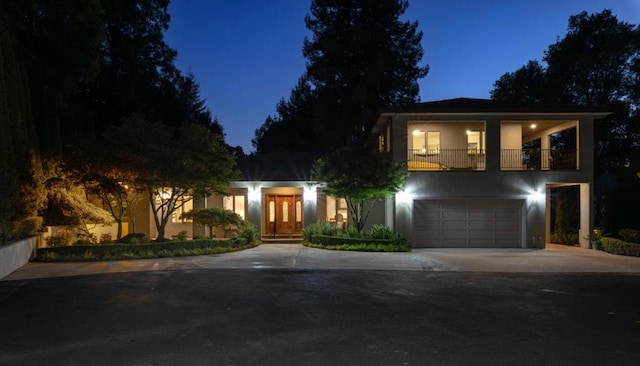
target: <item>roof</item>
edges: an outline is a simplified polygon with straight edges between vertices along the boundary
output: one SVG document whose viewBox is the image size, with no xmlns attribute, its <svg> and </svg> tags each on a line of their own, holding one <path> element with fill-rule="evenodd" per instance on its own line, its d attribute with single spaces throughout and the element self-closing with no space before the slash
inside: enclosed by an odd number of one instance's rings
<svg viewBox="0 0 640 366">
<path fill-rule="evenodd" d="M 521 113 L 536 113 L 587 114 L 600 115 L 605 116 L 611 112 L 602 108 L 592 107 L 585 107 L 572 105 L 530 104 L 526 104 L 495 100 L 486 99 L 464 98 L 456 98 L 445 100 L 418 103 L 405 106 L 388 108 L 383 110 L 381 114 L 408 113 L 435 113 L 439 114 L 446 113 Z"/>
<path fill-rule="evenodd" d="M 247 155 L 237 160 L 237 167 L 241 174 L 241 181 L 311 181 L 311 171 L 314 162 L 325 154 L 316 152 L 274 152 L 252 155 Z"/>
</svg>

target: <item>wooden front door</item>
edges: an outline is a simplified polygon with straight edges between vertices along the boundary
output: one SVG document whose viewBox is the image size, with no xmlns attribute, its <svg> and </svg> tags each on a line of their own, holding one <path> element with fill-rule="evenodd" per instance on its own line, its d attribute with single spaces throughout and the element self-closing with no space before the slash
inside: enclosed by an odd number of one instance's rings
<svg viewBox="0 0 640 366">
<path fill-rule="evenodd" d="M 289 235 L 301 233 L 303 225 L 302 220 L 303 211 L 302 210 L 302 195 L 267 195 L 266 216 L 267 218 L 266 233 L 273 235 Z"/>
</svg>

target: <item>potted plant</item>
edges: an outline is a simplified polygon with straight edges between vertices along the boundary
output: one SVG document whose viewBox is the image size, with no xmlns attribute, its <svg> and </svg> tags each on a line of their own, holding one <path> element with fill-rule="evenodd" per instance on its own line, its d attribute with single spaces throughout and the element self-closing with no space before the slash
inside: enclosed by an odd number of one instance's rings
<svg viewBox="0 0 640 366">
<path fill-rule="evenodd" d="M 592 232 L 587 236 L 583 238 L 587 239 L 590 243 L 593 250 L 599 250 L 600 245 L 601 241 L 602 238 L 608 234 L 603 233 L 602 229 L 598 228 L 594 228 Z"/>
</svg>

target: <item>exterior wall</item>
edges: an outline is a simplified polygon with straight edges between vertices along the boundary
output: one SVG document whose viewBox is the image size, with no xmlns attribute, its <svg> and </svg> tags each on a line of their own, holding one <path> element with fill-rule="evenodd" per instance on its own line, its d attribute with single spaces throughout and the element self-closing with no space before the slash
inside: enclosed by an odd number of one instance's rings
<svg viewBox="0 0 640 366">
<path fill-rule="evenodd" d="M 37 247 L 40 247 L 40 244 L 43 240 L 41 236 L 33 236 L 31 237 L 22 239 L 12 243 L 0 246 L 0 279 L 8 275 L 19 268 L 28 263 L 28 262 L 35 253 Z"/>
<path fill-rule="evenodd" d="M 535 115 L 513 114 L 509 115 L 493 114 L 481 116 L 486 122 L 486 134 L 487 164 L 486 171 L 467 172 L 463 171 L 449 171 L 427 172 L 412 171 L 408 179 L 402 196 L 396 195 L 393 222 L 387 216 L 385 220 L 387 224 L 411 237 L 412 223 L 412 203 L 414 199 L 512 199 L 525 200 L 522 247 L 541 247 L 540 241 L 546 242 L 550 239 L 546 227 L 548 207 L 544 196 L 548 185 L 559 184 L 581 184 L 582 192 L 588 191 L 581 199 L 584 206 L 581 232 L 589 231 L 593 223 L 593 210 L 591 198 L 593 182 L 593 117 L 581 115 L 555 115 L 547 114 Z M 501 121 L 523 122 L 532 120 L 567 121 L 578 121 L 579 170 L 537 171 L 503 171 L 500 167 L 500 148 L 512 148 L 502 146 L 502 135 L 516 132 L 504 127 Z M 434 115 L 398 114 L 393 116 L 392 127 L 392 159 L 397 162 L 403 162 L 407 160 L 409 133 L 408 123 L 414 124 L 419 121 L 467 121 L 470 116 L 448 115 Z M 516 139 L 518 143 L 517 149 L 521 148 L 522 137 L 519 131 Z M 584 227 L 588 221 L 588 227 Z"/>
</svg>

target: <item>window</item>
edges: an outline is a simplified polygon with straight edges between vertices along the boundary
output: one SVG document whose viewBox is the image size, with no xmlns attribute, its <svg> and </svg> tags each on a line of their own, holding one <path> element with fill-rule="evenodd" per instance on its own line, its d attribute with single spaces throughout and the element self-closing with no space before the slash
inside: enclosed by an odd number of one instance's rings
<svg viewBox="0 0 640 366">
<path fill-rule="evenodd" d="M 234 195 L 232 196 L 225 196 L 223 199 L 223 209 L 232 211 L 240 216 L 245 221 L 245 195 Z"/>
<path fill-rule="evenodd" d="M 436 155 L 440 153 L 440 132 L 438 131 L 429 131 L 426 133 L 427 141 L 427 147 L 426 147 L 428 156 L 429 155 Z"/>
<path fill-rule="evenodd" d="M 468 153 L 471 154 L 483 154 L 485 150 L 485 131 L 467 131 L 467 135 Z"/>
<path fill-rule="evenodd" d="M 346 200 L 343 198 L 336 199 L 336 198 L 329 196 L 328 195 L 326 199 L 327 203 L 327 213 L 328 221 L 334 221 L 337 214 L 341 214 L 344 220 L 346 221 L 348 216 L 348 209 Z"/>
<path fill-rule="evenodd" d="M 426 135 L 425 131 L 415 130 L 414 130 L 412 134 L 413 136 L 413 143 L 412 147 L 414 155 L 415 154 L 425 154 L 426 152 Z"/>
<path fill-rule="evenodd" d="M 182 214 L 183 214 L 192 210 L 193 210 L 193 201 L 191 197 L 187 197 L 182 201 L 178 201 L 177 204 L 178 206 L 181 202 L 185 203 L 179 208 L 172 213 L 171 218 L 171 222 L 174 223 L 188 223 L 193 221 L 189 219 L 183 219 L 181 218 Z"/>
</svg>

